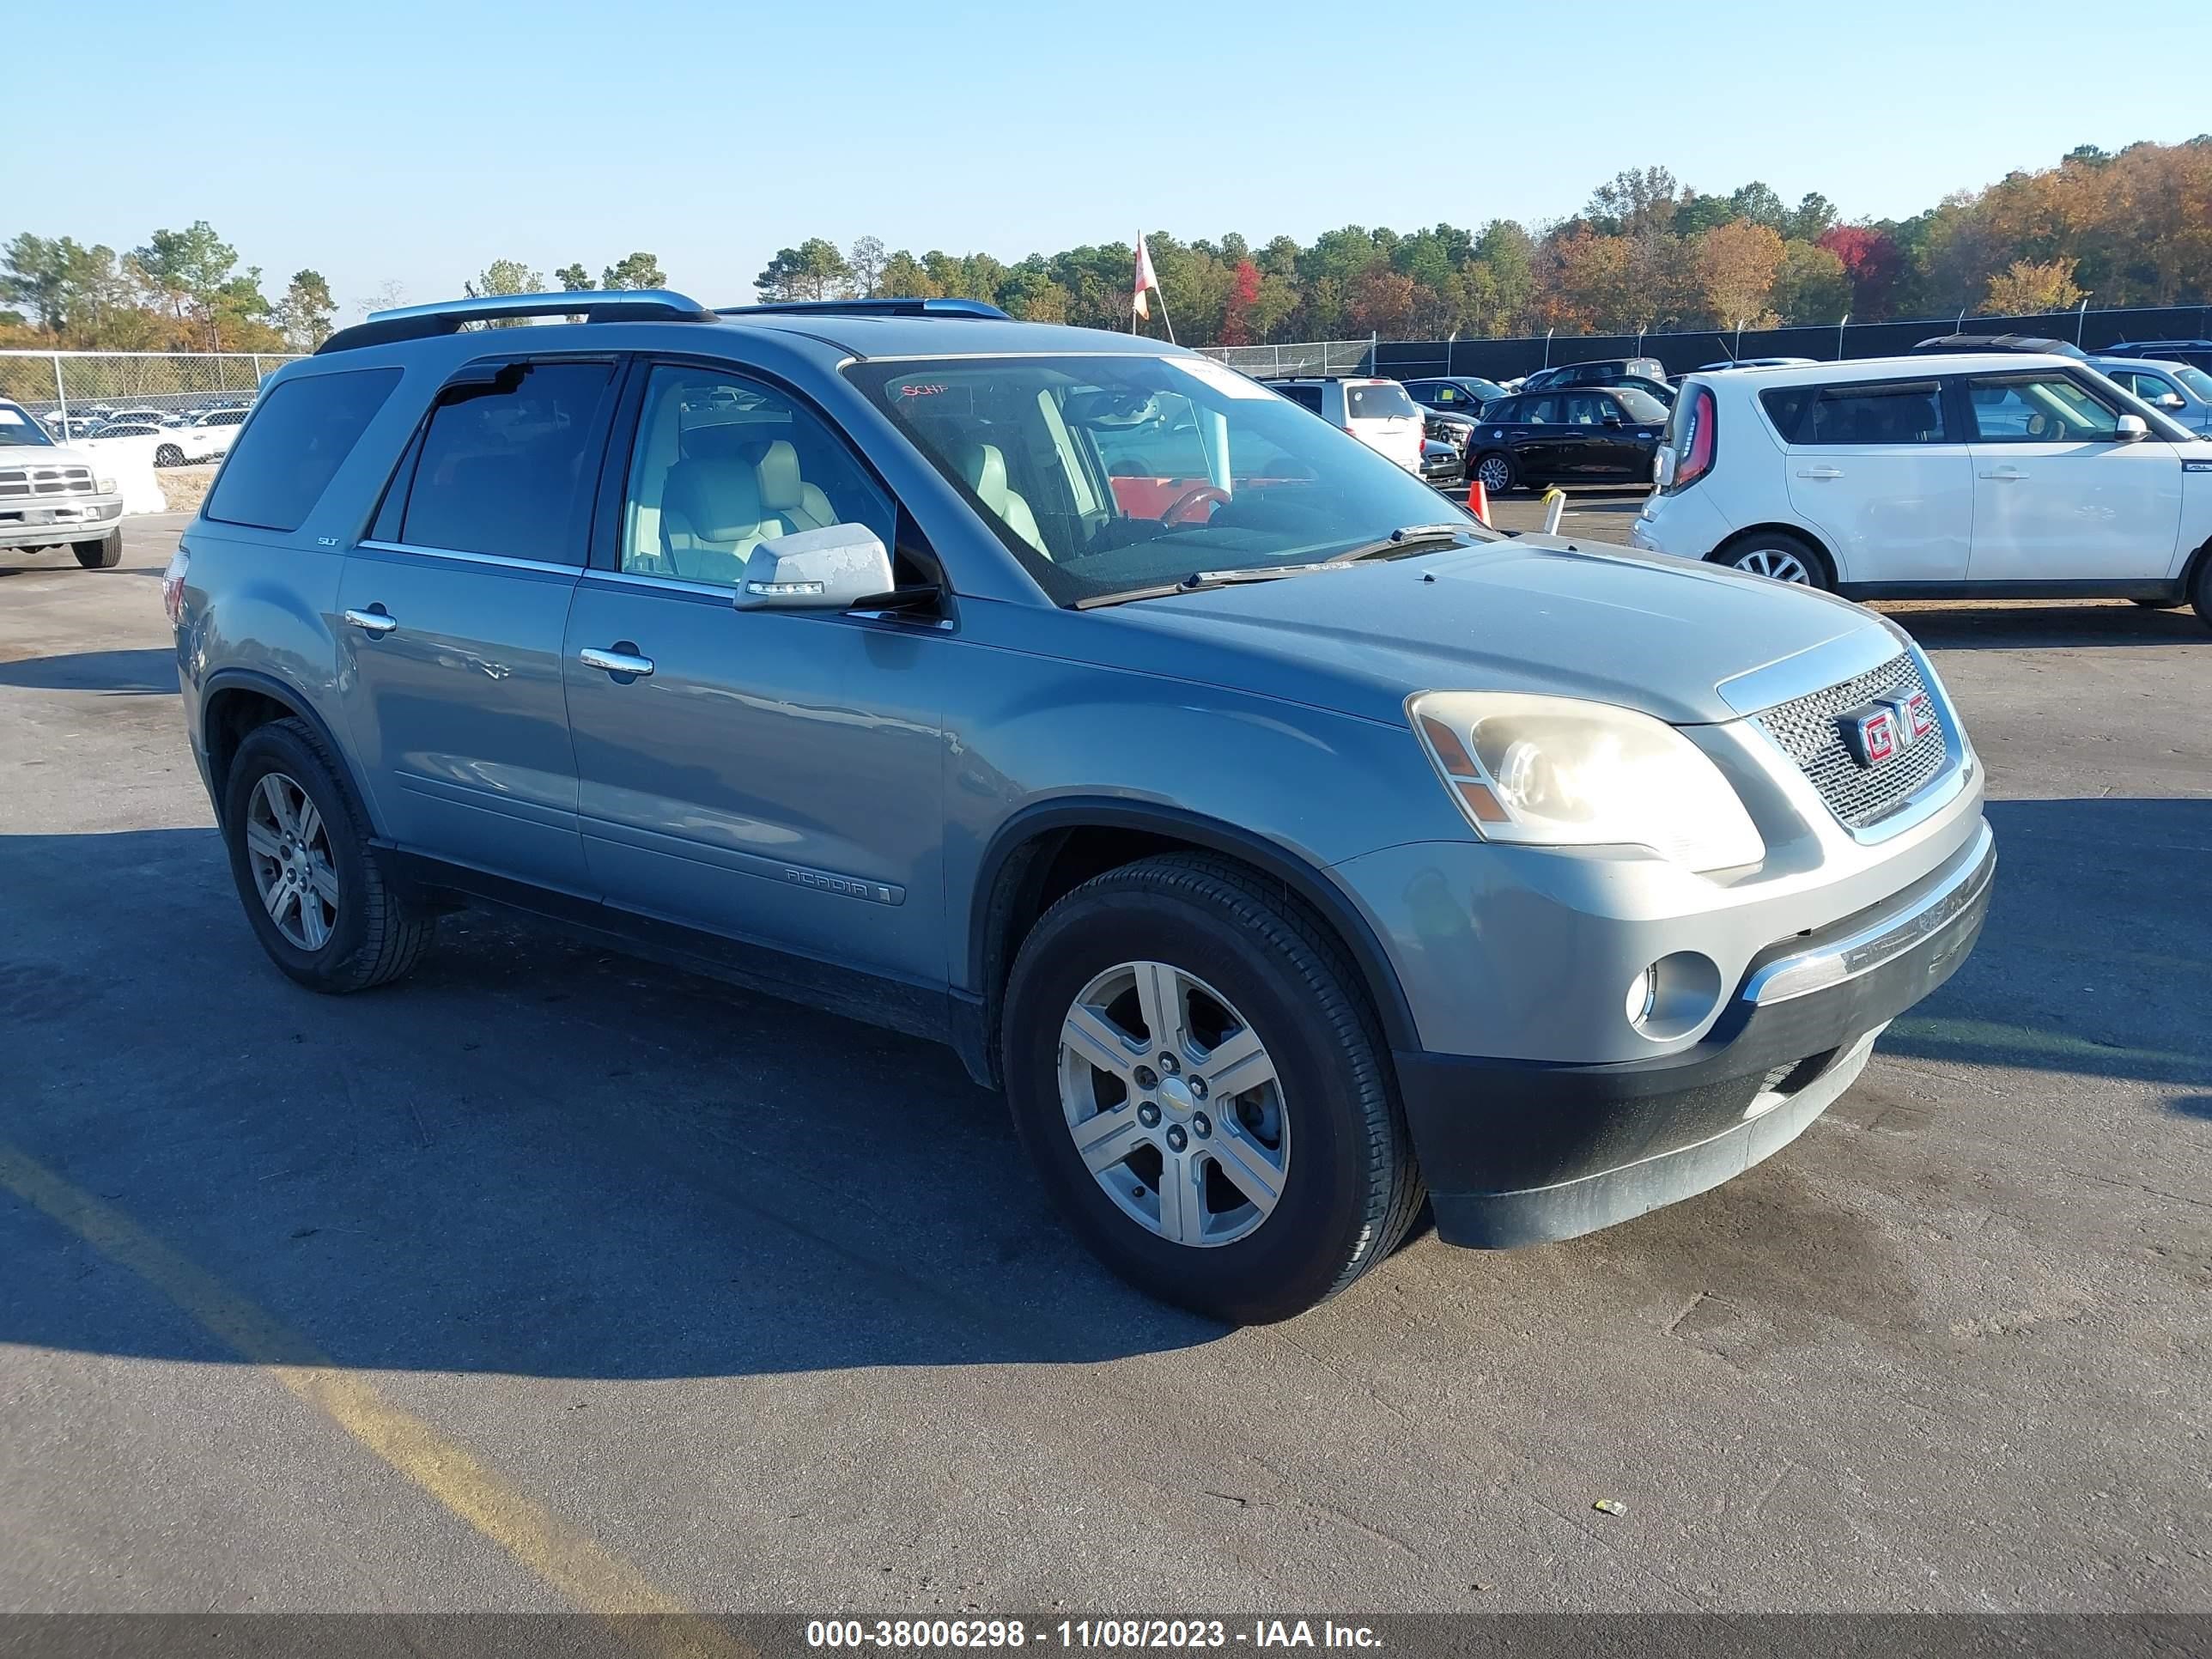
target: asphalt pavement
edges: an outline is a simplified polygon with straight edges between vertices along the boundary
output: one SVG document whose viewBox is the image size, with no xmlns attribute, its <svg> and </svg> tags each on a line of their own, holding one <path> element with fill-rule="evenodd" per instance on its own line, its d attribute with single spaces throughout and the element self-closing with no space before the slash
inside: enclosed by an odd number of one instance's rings
<svg viewBox="0 0 2212 1659">
<path fill-rule="evenodd" d="M 1029 1180 L 999 1099 L 972 1087 L 949 1052 L 484 918 L 458 918 L 414 980 L 355 999 L 319 999 L 278 975 L 247 931 L 183 735 L 156 580 L 181 520 L 134 520 L 118 571 L 0 551 L 0 1610 L 545 1610 L 578 1604 L 823 1613 L 1483 1610 L 2212 1610 L 2212 629 L 2124 604 L 1899 607 L 1936 659 L 1988 763 L 2001 861 L 1991 920 L 1970 964 L 1888 1036 L 1860 1084 L 1784 1153 L 1714 1193 L 1578 1242 L 1492 1255 L 1419 1240 L 1336 1301 L 1289 1325 L 1231 1332 L 1147 1303 L 1106 1275 L 1063 1232 Z M 1624 532 L 1633 495 L 1577 497 L 1570 532 Z"/>
</svg>

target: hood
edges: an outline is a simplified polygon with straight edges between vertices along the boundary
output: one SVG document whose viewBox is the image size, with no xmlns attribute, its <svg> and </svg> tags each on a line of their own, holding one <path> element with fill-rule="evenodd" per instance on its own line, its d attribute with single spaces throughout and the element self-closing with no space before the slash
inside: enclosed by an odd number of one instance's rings
<svg viewBox="0 0 2212 1659">
<path fill-rule="evenodd" d="M 1139 602 L 1088 613 L 1126 626 L 1176 663 L 1172 670 L 1140 648 L 1121 658 L 1130 665 L 1190 675 L 1196 659 L 1206 675 L 1256 692 L 1402 724 L 1405 697 L 1424 690 L 1499 690 L 1580 697 L 1637 708 L 1677 725 L 1730 721 L 1741 714 L 1717 693 L 1719 684 L 1850 635 L 1886 657 L 1899 647 L 1875 615 L 1834 596 L 1693 562 L 1607 545 L 1529 535 L 1481 546 Z"/>
</svg>

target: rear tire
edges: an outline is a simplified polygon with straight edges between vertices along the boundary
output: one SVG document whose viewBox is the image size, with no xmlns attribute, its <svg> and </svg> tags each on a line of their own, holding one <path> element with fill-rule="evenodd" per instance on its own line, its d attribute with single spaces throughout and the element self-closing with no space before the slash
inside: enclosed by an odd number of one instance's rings
<svg viewBox="0 0 2212 1659">
<path fill-rule="evenodd" d="M 123 550 L 122 529 L 118 526 L 103 538 L 72 543 L 71 550 L 77 562 L 85 568 L 112 568 L 119 565 Z"/>
<path fill-rule="evenodd" d="M 390 884 L 380 854 L 371 846 L 371 829 L 316 731 L 304 720 L 286 718 L 258 726 L 240 743 L 227 779 L 222 829 L 235 883 L 252 929 L 273 962 L 295 981 L 320 993 L 344 994 L 398 979 L 416 967 L 434 940 L 436 917 L 410 904 Z"/>
<path fill-rule="evenodd" d="M 1060 899 L 1024 939 L 1007 985 L 1001 1059 L 1015 1127 L 1043 1185 L 1073 1231 L 1107 1266 L 1148 1294 L 1231 1324 L 1289 1319 L 1340 1291 L 1403 1240 L 1425 1197 L 1376 1021 L 1342 949 L 1304 908 L 1248 868 L 1202 854 L 1151 858 L 1100 875 Z M 1154 1035 L 1142 1008 L 1157 1006 L 1182 1035 Z"/>
<path fill-rule="evenodd" d="M 2212 626 L 2212 549 L 2200 551 L 2196 568 L 2190 584 L 2189 595 L 2190 602 L 2198 618 L 2209 626 Z"/>
<path fill-rule="evenodd" d="M 1790 584 L 1830 591 L 1835 586 L 1833 574 L 1824 555 L 1808 542 L 1787 532 L 1759 531 L 1710 556 L 1707 562 Z"/>
<path fill-rule="evenodd" d="M 1479 457 L 1473 465 L 1471 478 L 1481 482 L 1488 495 L 1500 495 L 1516 486 L 1517 472 L 1510 456 L 1501 452 L 1488 452 Z"/>
</svg>

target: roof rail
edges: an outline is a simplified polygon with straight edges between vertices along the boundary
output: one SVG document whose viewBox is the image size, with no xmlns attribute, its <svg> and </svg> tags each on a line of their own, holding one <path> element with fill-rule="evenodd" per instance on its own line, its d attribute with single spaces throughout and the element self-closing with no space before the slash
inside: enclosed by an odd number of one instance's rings
<svg viewBox="0 0 2212 1659">
<path fill-rule="evenodd" d="M 716 308 L 720 316 L 775 314 L 871 315 L 907 317 L 945 316 L 1012 320 L 1009 313 L 993 304 L 972 299 L 889 297 L 841 300 L 771 301 L 745 306 Z"/>
<path fill-rule="evenodd" d="M 588 322 L 627 321 L 714 321 L 714 312 L 685 295 L 665 289 L 584 290 L 551 294 L 501 295 L 437 302 L 372 313 L 362 323 L 336 331 L 318 348 L 316 355 L 453 333 L 466 324 L 511 318 L 580 315 Z"/>
</svg>

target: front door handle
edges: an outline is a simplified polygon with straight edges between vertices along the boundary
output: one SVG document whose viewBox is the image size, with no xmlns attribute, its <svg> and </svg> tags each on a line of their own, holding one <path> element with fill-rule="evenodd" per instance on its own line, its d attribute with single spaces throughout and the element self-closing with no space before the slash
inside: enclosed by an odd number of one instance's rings
<svg viewBox="0 0 2212 1659">
<path fill-rule="evenodd" d="M 601 670 L 611 675 L 645 678 L 653 675 L 654 665 L 651 659 L 624 650 L 584 647 L 580 651 L 579 659 L 585 665 Z"/>
<path fill-rule="evenodd" d="M 379 608 L 368 611 L 349 610 L 343 613 L 343 620 L 347 623 L 362 630 L 374 638 L 380 638 L 398 628 L 397 620 Z"/>
<path fill-rule="evenodd" d="M 2024 480 L 2027 474 L 2016 466 L 2006 465 L 1993 470 L 1983 471 L 1978 474 L 1981 478 L 1996 481 L 2014 482 Z"/>
<path fill-rule="evenodd" d="M 1843 470 L 1831 466 L 1823 465 L 1798 470 L 1798 477 L 1813 480 L 1832 480 L 1844 477 Z"/>
</svg>

